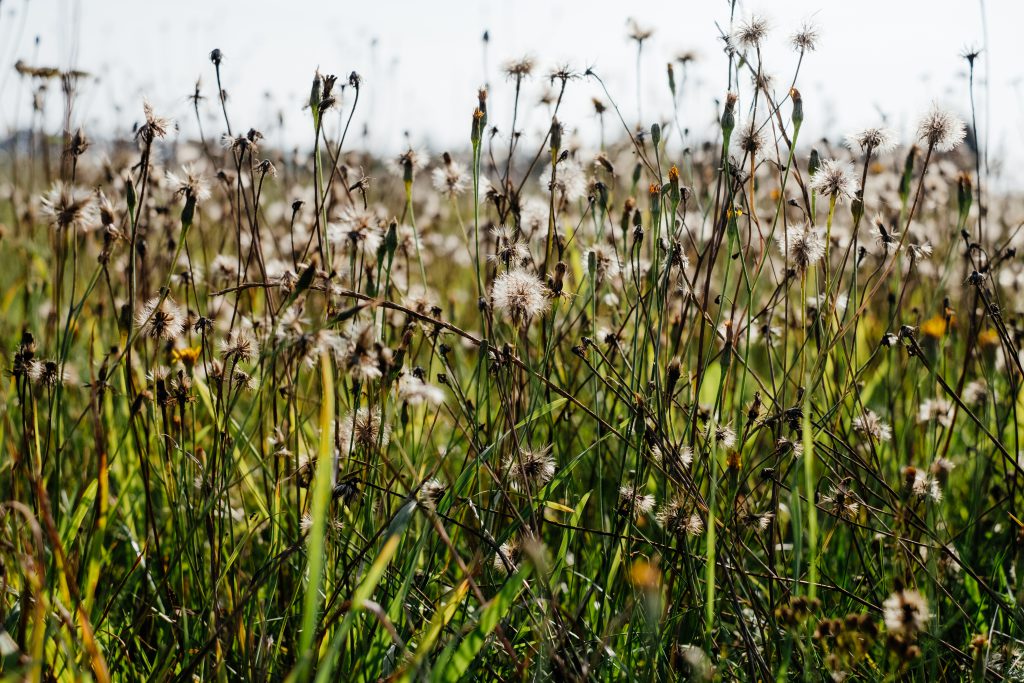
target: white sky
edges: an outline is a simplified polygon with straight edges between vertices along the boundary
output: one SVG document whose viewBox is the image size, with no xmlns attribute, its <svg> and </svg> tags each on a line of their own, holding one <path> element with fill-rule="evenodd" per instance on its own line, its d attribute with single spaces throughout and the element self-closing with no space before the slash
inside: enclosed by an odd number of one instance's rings
<svg viewBox="0 0 1024 683">
<path fill-rule="evenodd" d="M 625 37 L 627 16 L 656 29 L 644 49 L 643 95 L 644 125 L 671 116 L 664 63 L 682 50 L 695 50 L 701 59 L 691 70 L 692 91 L 683 105 L 683 125 L 703 134 L 713 119 L 713 99 L 725 93 L 725 62 L 715 25 L 728 26 L 729 6 L 725 0 L 681 0 L 661 2 L 514 0 L 379 0 L 373 1 L 229 0 L 8 0 L 0 5 L 0 60 L 80 68 L 98 74 L 99 81 L 86 87 L 75 118 L 94 134 L 129 128 L 140 116 L 141 96 L 147 95 L 159 111 L 178 119 L 186 136 L 197 132 L 187 99 L 200 75 L 211 106 L 216 89 L 208 53 L 214 46 L 224 51 L 224 81 L 234 128 L 257 127 L 279 142 L 272 121 L 283 111 L 287 144 L 310 145 L 307 113 L 302 111 L 314 69 L 343 76 L 356 69 L 365 79 L 354 130 L 368 123 L 373 146 L 390 152 L 403 144 L 406 129 L 414 144 L 463 151 L 477 87 L 487 79 L 492 83 L 491 122 L 507 131 L 511 101 L 498 67 L 507 59 L 532 54 L 542 69 L 566 60 L 580 71 L 592 65 L 603 77 L 630 125 L 636 124 L 635 45 Z M 796 55 L 788 48 L 788 37 L 805 19 L 812 19 L 822 31 L 819 50 L 806 58 L 798 83 L 805 99 L 805 142 L 829 132 L 834 138 L 856 127 L 878 123 L 882 112 L 906 142 L 912 135 L 915 119 L 935 99 L 968 117 L 966 61 L 959 56 L 966 46 L 983 46 L 982 7 L 988 14 L 988 44 L 978 63 L 976 88 L 983 139 L 986 74 L 992 85 L 988 134 L 993 156 L 1024 159 L 1019 28 L 1024 20 L 1024 2 L 953 0 L 797 0 L 739 4 L 738 18 L 752 11 L 768 16 L 773 28 L 765 58 L 766 69 L 778 76 L 780 93 L 791 79 Z M 602 92 L 594 81 L 572 82 L 561 119 L 593 140 L 596 125 L 589 100 Z M 6 128 L 27 121 L 29 99 L 17 96 L 18 81 L 6 66 L 0 73 L 0 120 Z M 546 126 L 544 111 L 539 108 L 517 127 L 532 131 Z M 223 132 L 212 105 L 204 126 L 208 134 Z M 489 29 L 489 74 L 484 73 L 481 34 Z M 534 78 L 524 102 L 534 104 L 544 79 Z M 56 91 L 50 108 L 60 109 Z"/>
</svg>

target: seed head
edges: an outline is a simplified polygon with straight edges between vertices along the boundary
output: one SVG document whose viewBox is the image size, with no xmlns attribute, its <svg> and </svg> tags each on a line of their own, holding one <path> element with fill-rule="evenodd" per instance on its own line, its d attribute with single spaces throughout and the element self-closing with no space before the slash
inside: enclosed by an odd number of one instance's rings
<svg viewBox="0 0 1024 683">
<path fill-rule="evenodd" d="M 869 438 L 873 441 L 881 442 L 890 440 L 892 435 L 891 429 L 889 425 L 881 420 L 877 414 L 871 410 L 867 410 L 861 415 L 854 418 L 852 424 L 855 431 Z"/>
<path fill-rule="evenodd" d="M 71 230 L 77 232 L 85 232 L 97 226 L 97 214 L 93 199 L 93 195 L 80 191 L 65 183 L 58 181 L 42 199 L 41 204 L 42 213 L 56 230 Z"/>
<path fill-rule="evenodd" d="M 513 490 L 523 490 L 527 485 L 530 491 L 534 491 L 544 486 L 553 478 L 555 470 L 554 460 L 551 454 L 551 445 L 536 449 L 522 449 L 518 454 L 513 453 L 506 460 L 505 465 Z"/>
<path fill-rule="evenodd" d="M 516 326 L 527 325 L 531 319 L 546 312 L 549 307 L 549 291 L 539 277 L 524 269 L 518 269 L 501 273 L 493 283 L 491 299 L 495 310 L 500 312 Z"/>
<path fill-rule="evenodd" d="M 860 150 L 866 153 L 870 151 L 874 154 L 885 154 L 893 150 L 897 144 L 896 135 L 891 129 L 883 127 L 868 127 L 847 135 L 845 141 L 848 148 L 852 151 Z"/>
<path fill-rule="evenodd" d="M 802 225 L 793 225 L 787 228 L 784 238 L 777 238 L 780 251 L 797 270 L 803 271 L 816 264 L 824 257 L 826 249 L 825 239 L 821 232 L 808 222 Z"/>
<path fill-rule="evenodd" d="M 918 591 L 907 589 L 894 592 L 883 604 L 884 621 L 888 631 L 895 634 L 913 634 L 926 629 L 930 615 L 926 599 Z"/>
<path fill-rule="evenodd" d="M 167 341 L 171 341 L 181 336 L 185 328 L 185 315 L 182 309 L 169 296 L 163 298 L 155 297 L 146 302 L 136 315 L 136 322 L 140 329 L 141 334 L 156 339 Z"/>
<path fill-rule="evenodd" d="M 821 161 L 820 166 L 814 174 L 809 184 L 812 190 L 822 196 L 826 196 L 836 200 L 853 197 L 857 185 L 857 181 L 853 167 L 849 162 L 843 162 L 833 159 L 826 159 Z"/>
<path fill-rule="evenodd" d="M 937 104 L 933 104 L 931 108 L 920 121 L 918 125 L 918 139 L 940 152 L 952 151 L 962 143 L 966 134 L 966 128 L 964 122 L 951 112 L 940 108 Z"/>
</svg>

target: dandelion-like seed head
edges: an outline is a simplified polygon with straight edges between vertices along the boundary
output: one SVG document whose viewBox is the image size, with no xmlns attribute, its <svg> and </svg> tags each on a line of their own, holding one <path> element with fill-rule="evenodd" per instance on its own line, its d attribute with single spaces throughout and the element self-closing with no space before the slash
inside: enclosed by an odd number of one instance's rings
<svg viewBox="0 0 1024 683">
<path fill-rule="evenodd" d="M 152 338 L 167 341 L 173 340 L 182 335 L 185 329 L 185 312 L 169 297 L 155 297 L 146 302 L 136 315 L 136 322 L 140 329 L 141 333 Z"/>
<path fill-rule="evenodd" d="M 931 108 L 918 123 L 918 139 L 939 152 L 951 151 L 957 148 L 963 141 L 966 135 L 966 127 L 963 121 L 950 111 L 940 108 L 937 104 L 933 104 Z"/>
<path fill-rule="evenodd" d="M 48 220 L 53 227 L 59 230 L 71 230 L 77 232 L 85 232 L 97 226 L 97 213 L 93 195 L 76 189 L 68 184 L 58 181 L 42 199 L 41 204 L 42 213 Z"/>
<path fill-rule="evenodd" d="M 492 303 L 495 310 L 500 312 L 516 326 L 527 325 L 533 318 L 546 312 L 549 307 L 549 290 L 539 277 L 524 269 L 518 269 L 504 272 L 496 278 L 492 286 Z"/>
<path fill-rule="evenodd" d="M 549 445 L 538 449 L 522 449 L 518 454 L 513 453 L 506 460 L 505 465 L 512 487 L 517 490 L 522 490 L 525 486 L 529 486 L 530 490 L 535 490 L 547 484 L 553 478 L 555 471 L 554 459 L 551 454 L 552 447 Z"/>
<path fill-rule="evenodd" d="M 906 634 L 911 635 L 926 629 L 930 618 L 930 614 L 927 602 L 923 595 L 918 591 L 910 589 L 905 589 L 892 593 L 883 603 L 884 622 L 888 631 L 895 634 Z"/>
<path fill-rule="evenodd" d="M 780 251 L 797 270 L 804 271 L 816 264 L 824 257 L 826 250 L 826 243 L 822 232 L 809 223 L 801 225 L 792 225 L 787 228 L 784 237 L 777 238 Z"/>
<path fill-rule="evenodd" d="M 237 329 L 230 332 L 228 336 L 221 343 L 221 356 L 227 362 L 253 362 L 259 356 L 259 345 L 252 333 L 243 329 Z"/>
<path fill-rule="evenodd" d="M 375 449 L 379 444 L 381 448 L 386 447 L 390 439 L 390 426 L 382 420 L 380 411 L 377 407 L 370 409 L 362 408 L 355 412 L 347 415 L 340 426 L 340 442 L 342 447 L 346 452 L 350 447 L 368 449 Z"/>
<path fill-rule="evenodd" d="M 861 415 L 854 418 L 852 424 L 855 431 L 875 441 L 881 442 L 890 440 L 892 435 L 891 427 L 886 423 L 872 410 L 867 410 Z"/>
<path fill-rule="evenodd" d="M 420 489 L 418 498 L 421 505 L 427 509 L 434 511 L 448 490 L 448 486 L 436 478 L 432 478 L 425 482 Z"/>
<path fill-rule="evenodd" d="M 191 163 L 182 167 L 181 173 L 166 171 L 166 179 L 176 197 L 193 198 L 199 201 L 204 201 L 210 197 L 210 190 L 204 177 Z"/>
<path fill-rule="evenodd" d="M 811 179 L 809 185 L 818 195 L 825 196 L 838 200 L 852 198 L 857 186 L 857 179 L 852 164 L 833 159 L 824 159 Z"/>
<path fill-rule="evenodd" d="M 885 154 L 895 149 L 897 143 L 896 134 L 891 129 L 883 127 L 868 127 L 846 135 L 845 141 L 848 148 L 853 151 L 859 150 L 866 153 L 870 151 L 874 154 Z"/>
<path fill-rule="evenodd" d="M 732 38 L 733 43 L 741 49 L 758 49 L 763 43 L 769 31 L 770 25 L 766 18 L 758 15 L 753 15 L 738 24 L 734 32 Z"/>
<path fill-rule="evenodd" d="M 634 517 L 640 517 L 649 513 L 653 510 L 656 501 L 653 495 L 643 493 L 642 487 L 632 484 L 624 484 L 619 489 L 619 496 L 621 508 L 627 516 Z"/>
<path fill-rule="evenodd" d="M 814 24 L 810 22 L 806 22 L 791 36 L 790 41 L 791 46 L 797 51 L 802 53 L 813 52 L 817 47 L 820 36 L 818 27 Z"/>
</svg>

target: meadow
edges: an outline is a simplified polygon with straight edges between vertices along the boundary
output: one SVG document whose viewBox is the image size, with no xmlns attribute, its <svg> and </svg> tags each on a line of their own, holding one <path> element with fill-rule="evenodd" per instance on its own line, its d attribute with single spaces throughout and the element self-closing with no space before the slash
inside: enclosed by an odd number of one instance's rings
<svg viewBox="0 0 1024 683">
<path fill-rule="evenodd" d="M 600 70 L 515 57 L 494 82 L 514 108 L 490 108 L 488 89 L 466 93 L 463 146 L 387 155 L 360 146 L 361 76 L 310 71 L 306 141 L 294 152 L 272 145 L 227 99 L 237 65 L 216 49 L 190 102 L 196 119 L 173 121 L 139 100 L 132 135 L 111 139 L 77 128 L 74 108 L 90 74 L 19 61 L 12 82 L 33 114 L 4 147 L 0 176 L 0 354 L 5 372 L 0 409 L 0 673 L 4 680 L 306 681 L 535 680 L 853 681 L 1024 680 L 1024 615 L 1021 426 L 1022 197 L 1011 189 L 991 189 L 974 106 L 977 51 L 963 54 L 971 79 L 970 101 L 921 103 L 918 122 L 902 135 L 879 125 L 807 141 L 799 70 L 819 45 L 815 26 L 780 27 L 737 14 L 723 43 L 728 59 L 708 138 L 691 134 L 687 53 L 643 75 L 646 86 L 669 91 L 673 111 L 634 113 L 634 92 L 605 89 Z M 785 73 L 762 61 L 763 46 L 786 44 L 796 66 Z M 586 120 L 564 120 L 563 102 L 597 93 Z M 528 112 L 550 122 L 539 136 L 516 128 Z M 638 68 L 649 30 L 633 24 Z M 540 102 L 519 94 L 536 81 L 548 86 Z M 218 130 L 202 125 L 209 110 L 218 113 Z"/>
</svg>

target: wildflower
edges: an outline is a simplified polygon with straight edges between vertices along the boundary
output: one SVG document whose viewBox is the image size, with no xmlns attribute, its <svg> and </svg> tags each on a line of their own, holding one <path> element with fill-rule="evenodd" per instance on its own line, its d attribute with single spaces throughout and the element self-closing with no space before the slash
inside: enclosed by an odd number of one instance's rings
<svg viewBox="0 0 1024 683">
<path fill-rule="evenodd" d="M 918 125 L 918 139 L 940 152 L 951 151 L 957 148 L 965 138 L 966 133 L 965 124 L 955 115 L 948 111 L 941 109 L 937 104 L 933 104 L 931 108 L 920 121 Z"/>
<path fill-rule="evenodd" d="M 465 167 L 452 159 L 446 151 L 443 156 L 444 165 L 433 169 L 432 176 L 434 188 L 451 199 L 464 193 L 470 184 Z"/>
<path fill-rule="evenodd" d="M 328 238 L 331 242 L 340 244 L 343 250 L 350 250 L 366 258 L 375 258 L 377 251 L 383 240 L 383 233 L 377 224 L 376 217 L 369 211 L 351 206 L 344 206 L 337 222 L 328 224 L 327 231 Z"/>
<path fill-rule="evenodd" d="M 822 498 L 822 504 L 830 509 L 835 516 L 851 520 L 856 518 L 860 508 L 860 504 L 856 496 L 849 488 L 849 478 L 832 487 L 829 494 Z"/>
<path fill-rule="evenodd" d="M 619 260 L 618 255 L 614 247 L 605 243 L 594 243 L 587 253 L 586 258 L 588 265 L 593 260 L 597 282 L 602 283 L 617 278 L 621 270 L 621 264 Z"/>
<path fill-rule="evenodd" d="M 178 197 L 193 198 L 200 202 L 209 198 L 210 192 L 204 177 L 191 164 L 182 167 L 181 175 L 169 171 L 165 173 L 167 181 L 172 187 L 174 195 Z"/>
<path fill-rule="evenodd" d="M 495 309 L 500 312 L 516 326 L 525 325 L 533 318 L 546 312 L 549 307 L 549 290 L 537 276 L 523 268 L 504 272 L 496 278 L 492 286 L 492 302 Z"/>
<path fill-rule="evenodd" d="M 139 327 L 141 334 L 157 339 L 168 341 L 174 340 L 185 331 L 185 316 L 183 310 L 169 297 L 155 297 L 146 302 L 136 315 L 136 323 Z"/>
<path fill-rule="evenodd" d="M 794 225 L 787 228 L 784 238 L 777 238 L 780 251 L 799 271 L 803 271 L 820 261 L 825 256 L 825 239 L 819 230 L 809 223 L 798 226 Z"/>
<path fill-rule="evenodd" d="M 343 365 L 354 378 L 361 382 L 371 381 L 382 377 L 380 353 L 381 349 L 380 344 L 374 341 L 374 326 L 372 322 L 360 323 L 352 322 L 346 332 L 346 336 L 349 340 L 344 352 Z"/>
<path fill-rule="evenodd" d="M 951 460 L 945 457 L 939 456 L 933 462 L 930 467 L 931 472 L 938 484 L 944 484 L 948 479 L 950 473 L 955 467 L 955 463 Z"/>
<path fill-rule="evenodd" d="M 907 249 L 912 258 L 916 261 L 925 260 L 929 258 L 933 253 L 933 249 L 931 245 L 927 243 L 921 244 L 908 244 Z"/>
<path fill-rule="evenodd" d="M 926 629 L 930 614 L 926 599 L 918 591 L 905 589 L 894 592 L 883 603 L 884 622 L 888 631 L 895 634 L 912 634 Z"/>
<path fill-rule="evenodd" d="M 188 368 L 194 367 L 201 353 L 203 347 L 197 346 L 193 347 L 177 348 L 171 351 L 171 359 L 175 362 L 180 362 Z"/>
<path fill-rule="evenodd" d="M 871 410 L 867 410 L 861 415 L 854 418 L 852 424 L 854 430 L 866 436 L 873 441 L 887 441 L 891 439 L 892 433 L 890 426 L 881 420 L 877 414 Z"/>
<path fill-rule="evenodd" d="M 964 388 L 962 397 L 965 403 L 976 406 L 984 404 L 988 400 L 989 392 L 987 382 L 983 379 L 970 381 Z"/>
<path fill-rule="evenodd" d="M 435 511 L 439 502 L 441 501 L 448 490 L 448 486 L 436 478 L 432 478 L 425 482 L 420 489 L 418 498 L 421 505 L 428 510 Z"/>
<path fill-rule="evenodd" d="M 512 487 L 516 490 L 520 490 L 527 484 L 532 491 L 544 486 L 553 478 L 555 470 L 554 460 L 550 453 L 551 445 L 538 449 L 523 449 L 517 454 L 513 453 L 506 459 L 505 468 L 511 481 Z"/>
<path fill-rule="evenodd" d="M 904 481 L 907 488 L 914 496 L 921 500 L 929 499 L 935 502 L 940 502 L 942 498 L 942 492 L 938 480 L 924 471 L 911 466 L 906 466 L 903 470 Z"/>
<path fill-rule="evenodd" d="M 846 198 L 852 198 L 857 184 L 857 180 L 852 165 L 848 162 L 843 162 L 833 159 L 826 159 L 821 161 L 820 165 L 810 181 L 809 185 L 811 189 L 821 196 L 827 196 L 831 199 L 836 200 Z"/>
<path fill-rule="evenodd" d="M 144 101 L 143 106 L 145 122 L 136 132 L 136 139 L 144 144 L 151 144 L 154 140 L 165 138 L 174 124 L 170 119 L 156 115 L 151 105 L 148 101 Z"/>
<path fill-rule="evenodd" d="M 398 383 L 398 397 L 411 405 L 418 405 L 424 403 L 435 406 L 443 402 L 444 398 L 444 391 L 440 388 L 426 383 L 422 379 L 409 374 L 403 374 Z"/>
<path fill-rule="evenodd" d="M 765 142 L 763 131 L 763 126 L 759 126 L 755 120 L 751 119 L 736 127 L 734 134 L 736 137 L 739 148 L 751 157 L 756 158 L 763 147 Z"/>
<path fill-rule="evenodd" d="M 896 136 L 892 130 L 884 127 L 867 127 L 846 136 L 846 146 L 853 151 L 859 149 L 865 153 L 885 154 L 893 150 L 896 145 Z"/>
<path fill-rule="evenodd" d="M 919 423 L 926 423 L 936 421 L 943 427 L 948 428 L 952 426 L 954 413 L 952 403 L 944 398 L 933 399 L 929 398 L 922 402 L 919 407 L 917 419 Z"/>
<path fill-rule="evenodd" d="M 403 178 L 407 182 L 411 182 L 415 172 L 425 167 L 429 162 L 429 156 L 424 152 L 414 149 L 410 147 L 396 158 L 392 169 L 396 175 Z"/>
<path fill-rule="evenodd" d="M 221 342 L 221 356 L 227 362 L 252 362 L 259 356 L 259 347 L 258 343 L 252 334 L 245 330 L 239 329 L 231 331 L 227 338 Z"/>
<path fill-rule="evenodd" d="M 733 43 L 742 49 L 752 48 L 759 49 L 767 35 L 769 28 L 768 21 L 764 18 L 756 15 L 752 15 L 747 19 L 739 24 L 732 36 Z"/>
<path fill-rule="evenodd" d="M 540 179 L 542 186 L 552 192 L 558 192 L 564 201 L 575 201 L 585 197 L 588 190 L 588 183 L 586 175 L 581 166 L 574 159 L 565 159 L 556 166 L 555 178 L 552 182 L 552 173 L 550 167 L 545 170 Z"/>
<path fill-rule="evenodd" d="M 68 184 L 58 181 L 43 198 L 41 204 L 42 215 L 58 230 L 72 230 L 76 232 L 84 232 L 95 227 L 97 216 L 92 195 L 78 191 Z"/>
<path fill-rule="evenodd" d="M 678 475 L 688 469 L 692 463 L 693 459 L 693 453 L 691 447 L 683 445 L 679 450 L 672 450 L 666 451 L 657 446 L 652 446 L 652 453 L 661 464 L 664 469 L 671 474 Z"/>
<path fill-rule="evenodd" d="M 508 574 L 516 572 L 521 558 L 521 549 L 519 543 L 514 539 L 510 539 L 500 545 L 498 552 L 495 555 L 493 562 L 494 569 L 502 574 Z"/>
<path fill-rule="evenodd" d="M 619 489 L 619 495 L 621 508 L 625 514 L 631 517 L 639 517 L 648 514 L 653 510 L 655 503 L 655 499 L 653 495 L 642 493 L 642 488 L 634 484 L 624 484 Z"/>
<path fill-rule="evenodd" d="M 504 226 L 496 226 L 491 232 L 496 242 L 496 253 L 489 257 L 489 261 L 501 263 L 507 268 L 514 266 L 518 267 L 529 259 L 530 253 L 525 243 L 516 235 L 514 231 Z"/>
<path fill-rule="evenodd" d="M 371 449 L 378 446 L 382 448 L 386 447 L 390 439 L 390 426 L 382 420 L 381 413 L 378 408 L 362 408 L 352 413 L 348 414 L 340 426 L 340 443 L 345 448 L 353 447 Z"/>
<path fill-rule="evenodd" d="M 812 52 L 816 49 L 819 38 L 819 34 L 817 26 L 809 22 L 802 24 L 800 29 L 793 34 L 790 39 L 790 43 L 795 50 L 802 53 L 808 52 Z"/>
<path fill-rule="evenodd" d="M 628 37 L 636 42 L 641 43 L 650 38 L 654 32 L 653 28 L 642 26 L 633 18 L 629 18 L 627 21 L 628 29 Z"/>
<path fill-rule="evenodd" d="M 40 386 L 53 387 L 59 384 L 77 384 L 77 376 L 70 367 L 52 360 L 32 359 L 27 364 L 25 374 L 30 382 Z"/>
<path fill-rule="evenodd" d="M 684 500 L 676 498 L 662 506 L 655 517 L 658 523 L 669 533 L 675 536 L 696 536 L 701 534 L 704 529 L 703 521 L 697 513 L 688 510 Z"/>
<path fill-rule="evenodd" d="M 729 449 L 734 448 L 736 441 L 736 434 L 730 425 L 717 424 L 713 431 L 713 438 L 720 448 Z M 710 441 L 712 437 L 711 425 L 709 424 L 705 431 L 705 438 Z"/>
<path fill-rule="evenodd" d="M 255 391 L 258 386 L 258 382 L 255 376 L 247 372 L 240 368 L 236 367 L 232 374 L 232 380 L 235 386 L 239 387 L 246 391 Z"/>
<path fill-rule="evenodd" d="M 503 67 L 503 70 L 509 79 L 519 81 L 531 75 L 535 65 L 534 59 L 529 56 L 525 56 L 519 59 L 506 62 Z"/>
</svg>

